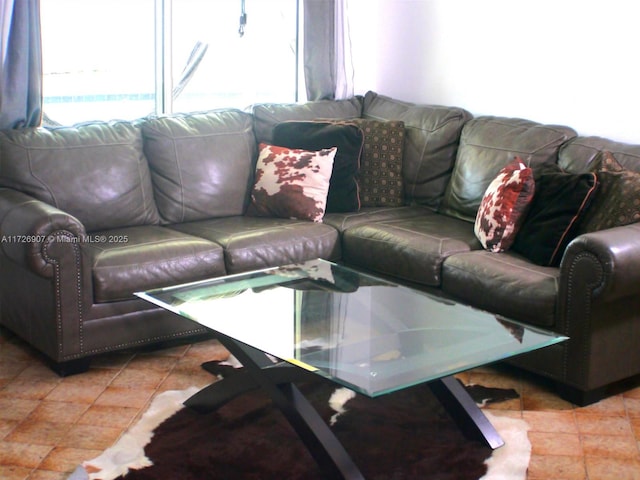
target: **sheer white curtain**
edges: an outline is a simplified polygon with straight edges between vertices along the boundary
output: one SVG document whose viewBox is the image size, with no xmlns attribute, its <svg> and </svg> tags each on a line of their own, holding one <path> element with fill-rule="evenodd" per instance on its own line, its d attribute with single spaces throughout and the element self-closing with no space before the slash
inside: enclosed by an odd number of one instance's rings
<svg viewBox="0 0 640 480">
<path fill-rule="evenodd" d="M 0 129 L 17 128 L 40 125 L 42 110 L 42 66 L 40 20 L 40 0 L 0 0 Z"/>
<path fill-rule="evenodd" d="M 354 93 L 354 74 L 352 56 L 351 42 L 348 9 L 348 0 L 335 0 L 335 30 L 334 34 L 335 38 L 334 48 L 335 52 L 335 86 L 334 99 L 343 99 L 352 97 Z"/>
<path fill-rule="evenodd" d="M 303 18 L 304 40 L 304 69 L 307 100 L 336 99 L 348 98 L 353 95 L 353 67 L 352 63 L 348 13 L 348 0 L 305 0 Z"/>
</svg>

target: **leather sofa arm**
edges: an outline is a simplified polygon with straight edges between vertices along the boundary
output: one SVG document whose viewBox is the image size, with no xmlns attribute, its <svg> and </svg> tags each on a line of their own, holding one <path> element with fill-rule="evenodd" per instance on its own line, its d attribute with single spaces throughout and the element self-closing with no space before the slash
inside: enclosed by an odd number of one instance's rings
<svg viewBox="0 0 640 480">
<path fill-rule="evenodd" d="M 592 299 L 606 302 L 630 296 L 637 296 L 640 292 L 640 223 L 623 226 L 581 235 L 572 241 L 566 249 L 561 266 L 561 278 L 566 280 L 569 291 L 576 282 L 589 285 L 592 289 L 591 293 Z"/>
<path fill-rule="evenodd" d="M 49 278 L 53 276 L 55 265 L 66 251 L 78 249 L 82 238 L 87 235 L 85 229 L 78 219 L 44 202 L 38 200 L 24 193 L 12 189 L 4 188 L 0 190 L 0 248 L 5 256 L 17 263 L 23 265 L 39 275 Z"/>
</svg>

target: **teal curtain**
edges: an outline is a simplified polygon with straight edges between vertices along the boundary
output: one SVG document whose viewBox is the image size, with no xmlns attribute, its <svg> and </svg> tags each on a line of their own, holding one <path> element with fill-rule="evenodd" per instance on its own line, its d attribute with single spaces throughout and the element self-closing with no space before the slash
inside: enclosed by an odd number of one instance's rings
<svg viewBox="0 0 640 480">
<path fill-rule="evenodd" d="M 40 125 L 42 116 L 42 59 L 40 17 L 40 0 L 0 0 L 0 129 L 20 128 Z"/>
</svg>

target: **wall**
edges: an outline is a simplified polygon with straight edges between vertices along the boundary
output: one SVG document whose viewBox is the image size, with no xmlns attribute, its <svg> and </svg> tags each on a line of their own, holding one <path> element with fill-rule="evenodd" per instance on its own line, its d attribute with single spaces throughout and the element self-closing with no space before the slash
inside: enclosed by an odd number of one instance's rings
<svg viewBox="0 0 640 480">
<path fill-rule="evenodd" d="M 640 45 L 640 29 L 637 24 L 640 13 L 639 2 L 622 0 L 348 0 L 355 73 L 354 78 L 356 94 L 370 90 L 411 102 L 461 106 L 477 115 L 495 115 L 521 117 L 541 122 L 569 125 L 583 135 L 595 135 L 640 144 L 640 63 L 637 58 Z"/>
</svg>

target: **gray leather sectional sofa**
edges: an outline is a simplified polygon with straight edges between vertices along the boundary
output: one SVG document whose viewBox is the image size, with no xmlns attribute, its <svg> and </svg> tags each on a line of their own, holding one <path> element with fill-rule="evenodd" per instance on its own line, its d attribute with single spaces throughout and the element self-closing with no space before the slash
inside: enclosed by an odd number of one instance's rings
<svg viewBox="0 0 640 480">
<path fill-rule="evenodd" d="M 640 373 L 640 224 L 633 224 L 577 235 L 566 248 L 559 266 L 541 266 L 512 249 L 497 254 L 483 249 L 474 232 L 474 218 L 486 188 L 499 170 L 517 156 L 534 169 L 553 163 L 574 174 L 590 170 L 600 151 L 609 150 L 625 168 L 640 173 L 640 147 L 594 137 L 581 137 L 570 127 L 545 125 L 523 119 L 474 116 L 462 108 L 411 104 L 371 92 L 348 100 L 311 102 L 304 104 L 260 104 L 246 111 L 232 109 L 140 119 L 132 122 L 97 122 L 69 127 L 0 132 L 0 293 L 1 323 L 41 351 L 61 375 L 83 371 L 96 354 L 207 334 L 204 329 L 132 296 L 136 291 L 321 257 L 350 265 L 519 321 L 569 335 L 570 341 L 516 358 L 512 363 L 556 381 L 560 393 L 575 403 L 586 404 L 605 396 Z M 355 118 L 402 121 L 406 130 L 402 163 L 403 205 L 366 207 L 354 211 L 326 213 L 322 222 L 247 215 L 259 144 L 272 142 L 274 127 L 284 121 Z"/>
</svg>

